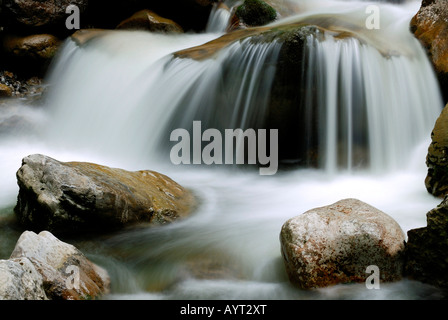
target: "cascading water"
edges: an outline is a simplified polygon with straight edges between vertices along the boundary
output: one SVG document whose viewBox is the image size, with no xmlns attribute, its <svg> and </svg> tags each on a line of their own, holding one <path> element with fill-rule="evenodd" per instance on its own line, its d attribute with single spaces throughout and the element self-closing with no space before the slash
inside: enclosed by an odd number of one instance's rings
<svg viewBox="0 0 448 320">
<path fill-rule="evenodd" d="M 437 86 L 426 58 L 418 43 L 410 43 L 415 49 L 411 55 L 397 53 L 391 56 L 386 56 L 373 47 L 360 43 L 356 38 L 336 39 L 330 34 L 326 34 L 322 40 L 312 36 L 308 39 L 306 78 L 305 114 L 311 118 L 313 113 L 317 113 L 319 147 L 321 158 L 321 166 L 331 172 L 335 172 L 340 168 L 351 170 L 356 167 L 368 165 L 374 171 L 397 169 L 406 160 L 417 142 L 424 138 L 434 122 L 434 116 L 439 113 L 441 104 Z M 312 92 L 316 87 L 318 92 L 313 97 Z M 411 74 L 419 74 L 423 77 L 416 77 Z M 426 110 L 421 109 L 423 105 L 427 106 Z"/>
<path fill-rule="evenodd" d="M 217 5 L 215 5 L 212 10 L 210 16 L 209 20 L 206 27 L 206 32 L 209 33 L 222 33 L 226 31 L 230 21 L 231 15 L 229 8 L 221 7 Z"/>
<path fill-rule="evenodd" d="M 358 198 L 388 213 L 400 223 L 404 231 L 425 225 L 425 214 L 439 202 L 426 193 L 423 183 L 426 170 L 424 163 L 432 127 L 442 107 L 436 81 L 424 53 L 403 22 L 393 29 L 398 41 L 381 43 L 382 36 L 352 30 L 357 37 L 339 37 L 330 29 L 319 36 L 308 36 L 304 52 L 303 82 L 305 94 L 301 98 L 304 119 L 317 119 L 310 122 L 298 118 L 296 123 L 308 123 L 318 136 L 303 136 L 302 144 L 317 140 L 321 169 L 299 168 L 279 172 L 276 176 L 263 177 L 252 171 L 240 170 L 236 173 L 226 166 L 173 166 L 159 144 L 170 145 L 169 134 L 173 128 L 190 128 L 194 119 L 213 129 L 260 127 L 266 117 L 277 57 L 282 47 L 281 41 L 257 42 L 250 38 L 230 44 L 211 59 L 197 60 L 172 56 L 173 52 L 202 44 L 216 38 L 216 34 L 168 36 L 135 32 L 117 32 L 94 39 L 81 47 L 68 39 L 49 77 L 51 88 L 48 104 L 39 111 L 38 121 L 46 121 L 44 132 L 35 132 L 35 140 L 26 131 L 18 137 L 10 135 L 0 143 L 1 173 L 0 211 L 9 214 L 15 202 L 11 195 L 18 191 L 13 178 L 22 157 L 38 151 L 62 161 L 90 161 L 131 170 L 152 169 L 166 174 L 181 184 L 194 190 L 201 200 L 201 205 L 193 216 L 181 222 L 160 228 L 123 231 L 114 237 L 85 249 L 92 259 L 107 268 L 111 275 L 113 293 L 107 298 L 190 299 L 210 299 L 393 298 L 421 298 L 436 291 L 421 284 L 408 281 L 382 285 L 382 291 L 369 291 L 362 285 L 340 286 L 308 292 L 293 289 L 288 283 L 281 260 L 278 237 L 281 226 L 286 220 L 313 208 L 329 204 L 348 197 Z M 320 8 L 318 2 L 303 1 L 314 8 L 312 12 L 287 18 L 273 25 L 295 22 L 329 22 L 328 16 L 342 15 L 355 26 L 365 4 L 349 10 L 339 2 L 327 1 L 334 9 Z M 382 35 L 387 35 L 392 20 L 409 21 L 413 10 L 382 4 L 385 26 Z M 369 165 L 361 170 L 352 170 L 364 161 Z M 311 123 L 317 123 L 318 129 L 313 129 Z"/>
</svg>

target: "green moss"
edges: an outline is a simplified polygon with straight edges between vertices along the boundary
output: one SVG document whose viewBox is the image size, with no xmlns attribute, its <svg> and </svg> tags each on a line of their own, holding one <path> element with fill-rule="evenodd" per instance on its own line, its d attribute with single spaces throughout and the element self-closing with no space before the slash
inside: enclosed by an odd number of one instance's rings
<svg viewBox="0 0 448 320">
<path fill-rule="evenodd" d="M 277 19 L 277 11 L 265 2 L 261 0 L 245 0 L 244 3 L 237 8 L 236 13 L 237 17 L 248 26 L 260 26 L 265 25 Z"/>
</svg>

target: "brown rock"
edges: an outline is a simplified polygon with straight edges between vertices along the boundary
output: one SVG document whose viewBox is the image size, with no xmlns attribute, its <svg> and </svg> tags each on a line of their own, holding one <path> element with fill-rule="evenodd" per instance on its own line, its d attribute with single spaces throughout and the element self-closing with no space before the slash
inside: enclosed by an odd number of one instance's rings
<svg viewBox="0 0 448 320">
<path fill-rule="evenodd" d="M 49 157 L 41 155 L 32 155 L 23 159 L 22 165 L 17 174 L 18 183 L 20 188 L 17 205 L 15 211 L 19 219 L 25 226 L 38 230 L 46 230 L 59 233 L 68 233 L 84 231 L 105 231 L 137 223 L 164 224 L 187 216 L 193 209 L 195 205 L 195 200 L 192 194 L 165 175 L 152 171 L 140 171 L 134 172 L 102 166 L 97 164 L 80 162 L 60 162 Z"/>
<path fill-rule="evenodd" d="M 155 32 L 176 33 L 182 33 L 183 31 L 181 27 L 175 22 L 169 19 L 164 18 L 149 10 L 141 10 L 122 22 L 117 26 L 117 29 L 140 30 Z"/>
<path fill-rule="evenodd" d="M 448 99 L 448 8 L 446 0 L 432 0 L 430 1 L 423 1 L 420 9 L 411 22 L 411 29 L 426 49 L 433 64 L 446 99 Z"/>
<path fill-rule="evenodd" d="M 428 172 L 425 181 L 425 185 L 429 193 L 435 196 L 443 198 L 444 196 L 448 194 L 448 108 L 445 106 L 436 122 L 433 130 L 431 134 L 431 143 L 429 147 L 426 162 L 428 168 Z"/>
<path fill-rule="evenodd" d="M 53 58 L 59 48 L 61 41 L 56 37 L 52 35 L 48 34 L 35 34 L 37 35 L 21 36 L 15 36 L 11 35 L 5 36 L 3 43 L 3 47 L 6 53 L 15 57 L 36 59 L 47 60 Z"/>
<path fill-rule="evenodd" d="M 11 97 L 12 95 L 12 91 L 9 87 L 9 86 L 0 83 L 0 97 Z"/>
</svg>

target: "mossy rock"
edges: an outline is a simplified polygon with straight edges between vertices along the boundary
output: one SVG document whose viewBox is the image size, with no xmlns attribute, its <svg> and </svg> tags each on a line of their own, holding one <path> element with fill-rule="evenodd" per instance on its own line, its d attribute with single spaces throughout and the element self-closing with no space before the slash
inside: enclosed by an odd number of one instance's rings
<svg viewBox="0 0 448 320">
<path fill-rule="evenodd" d="M 243 4 L 238 7 L 236 11 L 236 16 L 245 24 L 249 26 L 260 26 L 265 25 L 276 20 L 277 16 L 277 11 L 265 2 L 260 0 L 245 0 Z"/>
</svg>

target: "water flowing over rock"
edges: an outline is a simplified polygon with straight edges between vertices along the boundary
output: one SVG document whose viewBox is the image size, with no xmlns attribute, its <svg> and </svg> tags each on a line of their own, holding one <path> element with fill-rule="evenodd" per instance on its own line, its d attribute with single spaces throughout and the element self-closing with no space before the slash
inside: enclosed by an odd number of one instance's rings
<svg viewBox="0 0 448 320">
<path fill-rule="evenodd" d="M 9 281 L 16 282 L 21 281 L 22 285 L 17 288 L 18 293 L 8 294 L 7 299 L 44 299 L 48 298 L 54 300 L 79 300 L 97 298 L 110 292 L 110 279 L 107 271 L 90 261 L 75 247 L 61 241 L 46 230 L 38 234 L 26 230 L 18 240 L 9 260 L 1 264 L 8 267 L 13 277 Z M 29 273 L 24 277 L 23 272 Z M 7 286 L 6 294 L 10 291 Z M 1 293 L 4 286 L 0 286 Z"/>
<path fill-rule="evenodd" d="M 448 195 L 440 205 L 427 213 L 427 225 L 428 226 L 408 231 L 408 240 L 406 248 L 406 264 L 405 273 L 409 278 L 438 286 L 444 288 L 448 288 L 448 276 L 447 272 L 448 268 Z"/>
<path fill-rule="evenodd" d="M 401 279 L 404 266 L 403 262 L 405 245 L 405 235 L 398 223 L 388 215 L 373 207 L 356 199 L 345 199 L 329 206 L 313 209 L 289 220 L 283 226 L 280 234 L 281 250 L 289 280 L 300 288 L 310 288 L 323 287 L 342 283 L 359 282 L 365 282 L 368 276 L 366 269 L 370 266 L 378 266 L 380 273 L 380 281 L 396 281 Z"/>
<path fill-rule="evenodd" d="M 267 43 L 277 43 L 280 48 L 275 58 L 266 59 L 267 50 L 260 50 L 258 65 L 263 71 L 272 70 L 273 74 L 269 83 L 254 76 L 250 81 L 264 86 L 268 92 L 268 97 L 257 102 L 258 109 L 256 121 L 249 122 L 246 127 L 279 129 L 279 159 L 287 163 L 293 163 L 307 167 L 319 167 L 335 173 L 340 167 L 349 170 L 368 167 L 378 170 L 399 168 L 413 147 L 415 138 L 427 136 L 427 129 L 433 125 L 434 115 L 440 112 L 442 104 L 435 79 L 424 51 L 410 33 L 402 44 L 396 46 L 396 50 L 387 49 L 378 38 L 367 36 L 361 27 L 347 33 L 344 16 L 336 17 L 324 23 L 314 16 L 288 24 L 271 24 L 267 26 L 235 31 L 203 45 L 174 53 L 176 58 L 188 58 L 200 61 L 224 56 L 235 51 L 228 49 L 240 46 L 245 50 L 249 44 L 255 49 Z M 428 105 L 428 114 L 422 114 L 417 124 L 410 131 L 403 126 L 411 121 L 411 114 L 420 110 L 422 104 Z M 397 68 L 410 75 L 408 86 L 403 86 Z M 386 109 L 390 99 L 394 99 L 396 114 Z M 260 97 L 256 95 L 247 98 L 251 103 Z M 373 60 L 382 68 L 370 68 Z M 210 123 L 210 127 L 225 127 L 221 124 Z M 204 115 L 197 112 L 194 119 L 200 119 Z M 224 103 L 217 101 L 209 104 L 219 106 Z M 396 116 L 402 118 L 397 126 Z M 422 77 L 413 77 L 416 72 Z M 203 105 L 197 110 L 206 110 Z M 395 100 L 394 96 L 404 97 Z M 186 122 L 193 120 L 182 118 Z M 223 68 L 229 68 L 224 63 Z"/>
<path fill-rule="evenodd" d="M 99 232 L 139 222 L 144 222 L 154 224 L 163 224 L 184 217 L 191 212 L 195 202 L 191 193 L 166 176 L 152 171 L 129 172 L 124 170 L 111 168 L 90 163 L 74 162 L 63 163 L 43 155 L 32 155 L 23 159 L 22 167 L 17 172 L 18 183 L 20 188 L 17 205 L 15 211 L 21 223 L 30 228 L 38 230 L 47 230 L 58 233 L 69 233 L 89 230 Z"/>
</svg>

